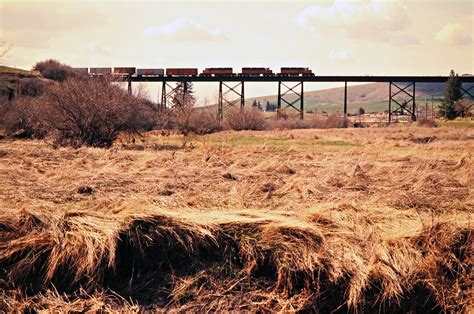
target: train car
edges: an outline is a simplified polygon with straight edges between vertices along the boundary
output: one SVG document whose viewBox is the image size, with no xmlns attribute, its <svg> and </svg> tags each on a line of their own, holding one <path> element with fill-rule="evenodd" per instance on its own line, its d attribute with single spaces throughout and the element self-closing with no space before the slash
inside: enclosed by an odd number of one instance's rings
<svg viewBox="0 0 474 314">
<path fill-rule="evenodd" d="M 131 76 L 135 74 L 136 72 L 136 68 L 134 67 L 114 67 L 114 72 L 112 72 L 116 75 L 122 75 Z"/>
<path fill-rule="evenodd" d="M 137 75 L 138 77 L 147 76 L 164 76 L 164 69 L 155 68 L 139 69 L 141 68 L 137 69 Z"/>
<path fill-rule="evenodd" d="M 112 68 L 102 67 L 97 67 L 95 68 L 90 68 L 89 74 L 90 72 L 90 74 L 95 76 L 100 75 L 110 75 L 112 72 Z"/>
<path fill-rule="evenodd" d="M 75 74 L 82 75 L 88 75 L 89 73 L 89 72 L 88 68 L 72 68 L 72 70 Z"/>
<path fill-rule="evenodd" d="M 169 76 L 197 76 L 198 74 L 198 69 L 196 68 L 167 68 L 166 71 L 166 75 Z"/>
<path fill-rule="evenodd" d="M 207 68 L 202 71 L 201 76 L 232 76 L 234 75 L 233 70 L 232 68 Z"/>
<path fill-rule="evenodd" d="M 272 70 L 268 68 L 258 67 L 243 67 L 242 70 L 241 75 L 244 76 L 272 76 L 273 74 Z"/>
<path fill-rule="evenodd" d="M 282 76 L 314 76 L 314 75 L 311 69 L 302 67 L 282 67 L 280 72 L 279 75 Z"/>
</svg>

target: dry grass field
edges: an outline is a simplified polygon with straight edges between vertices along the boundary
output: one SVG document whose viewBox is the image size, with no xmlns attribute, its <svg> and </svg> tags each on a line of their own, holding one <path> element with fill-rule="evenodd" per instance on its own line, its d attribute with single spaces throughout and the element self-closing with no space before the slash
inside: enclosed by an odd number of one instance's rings
<svg viewBox="0 0 474 314">
<path fill-rule="evenodd" d="M 0 141 L 0 309 L 10 312 L 14 310 L 107 311 L 173 310 L 180 311 L 253 311 L 430 312 L 474 312 L 473 290 L 474 128 L 427 128 L 403 126 L 387 128 L 224 132 L 184 140 L 177 136 L 164 136 L 157 132 L 148 133 L 134 143 L 118 143 L 111 149 L 81 148 L 54 148 L 45 141 Z"/>
</svg>

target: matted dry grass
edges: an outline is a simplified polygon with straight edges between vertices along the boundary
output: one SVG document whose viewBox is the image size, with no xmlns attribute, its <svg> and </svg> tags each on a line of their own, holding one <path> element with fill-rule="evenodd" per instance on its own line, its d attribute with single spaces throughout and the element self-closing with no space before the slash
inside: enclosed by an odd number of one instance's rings
<svg viewBox="0 0 474 314">
<path fill-rule="evenodd" d="M 414 126 L 365 129 L 302 130 L 261 132 L 223 132 L 183 142 L 179 137 L 148 133 L 134 144 L 120 142 L 112 149 L 55 149 L 42 141 L 0 141 L 0 281 L 0 308 L 8 310 L 116 311 L 163 310 L 220 311 L 224 310 L 273 311 L 379 311 L 468 312 L 473 310 L 472 216 L 474 205 L 474 129 L 420 128 Z"/>
</svg>

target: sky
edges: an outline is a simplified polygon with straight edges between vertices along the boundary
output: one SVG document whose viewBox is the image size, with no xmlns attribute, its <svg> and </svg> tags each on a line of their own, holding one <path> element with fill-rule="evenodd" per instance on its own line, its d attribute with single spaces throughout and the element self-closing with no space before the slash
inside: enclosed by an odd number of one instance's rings
<svg viewBox="0 0 474 314">
<path fill-rule="evenodd" d="M 8 57 L 3 61 L 6 65 L 29 69 L 38 61 L 53 58 L 74 67 L 115 66 L 130 66 L 150 68 L 183 67 L 197 67 L 201 71 L 207 67 L 233 67 L 236 72 L 246 66 L 269 67 L 276 71 L 285 66 L 297 66 L 310 67 L 316 75 L 446 75 L 453 69 L 460 74 L 474 72 L 474 0 L 386 0 L 256 1 L 66 1 L 42 1 L 0 0 L 0 40 L 13 45 Z M 246 97 L 276 94 L 276 83 L 254 83 L 246 87 Z M 194 83 L 199 102 L 214 101 L 218 84 Z M 307 90 L 339 86 L 332 83 L 307 84 Z M 157 83 L 148 87 L 150 98 L 156 100 L 158 94 Z"/>
</svg>

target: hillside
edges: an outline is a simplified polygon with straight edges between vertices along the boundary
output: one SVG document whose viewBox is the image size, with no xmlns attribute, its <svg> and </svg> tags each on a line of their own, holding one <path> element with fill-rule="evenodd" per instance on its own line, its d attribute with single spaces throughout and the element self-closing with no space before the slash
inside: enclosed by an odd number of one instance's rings
<svg viewBox="0 0 474 314">
<path fill-rule="evenodd" d="M 388 109 L 388 102 L 389 86 L 385 83 L 371 83 L 353 86 L 348 86 L 348 106 L 349 112 L 356 112 L 361 106 L 367 111 L 382 111 Z M 306 111 L 314 110 L 330 112 L 343 111 L 344 87 L 313 91 L 304 92 L 305 108 Z M 444 83 L 420 83 L 416 85 L 416 97 L 418 103 L 424 103 L 426 99 L 431 100 L 432 96 L 434 97 L 434 105 L 438 104 L 443 93 L 445 85 Z M 271 103 L 277 103 L 277 95 L 264 96 L 248 99 L 248 102 L 259 101 L 264 105 L 268 101 Z M 287 96 L 288 100 L 296 99 L 295 96 Z M 396 99 L 404 99 L 401 94 Z"/>
<path fill-rule="evenodd" d="M 31 79 L 40 80 L 45 82 L 49 82 L 49 80 L 41 76 L 38 71 L 32 71 L 15 68 L 4 66 L 0 66 L 0 100 L 9 99 L 11 100 L 17 93 L 22 81 Z"/>
</svg>

